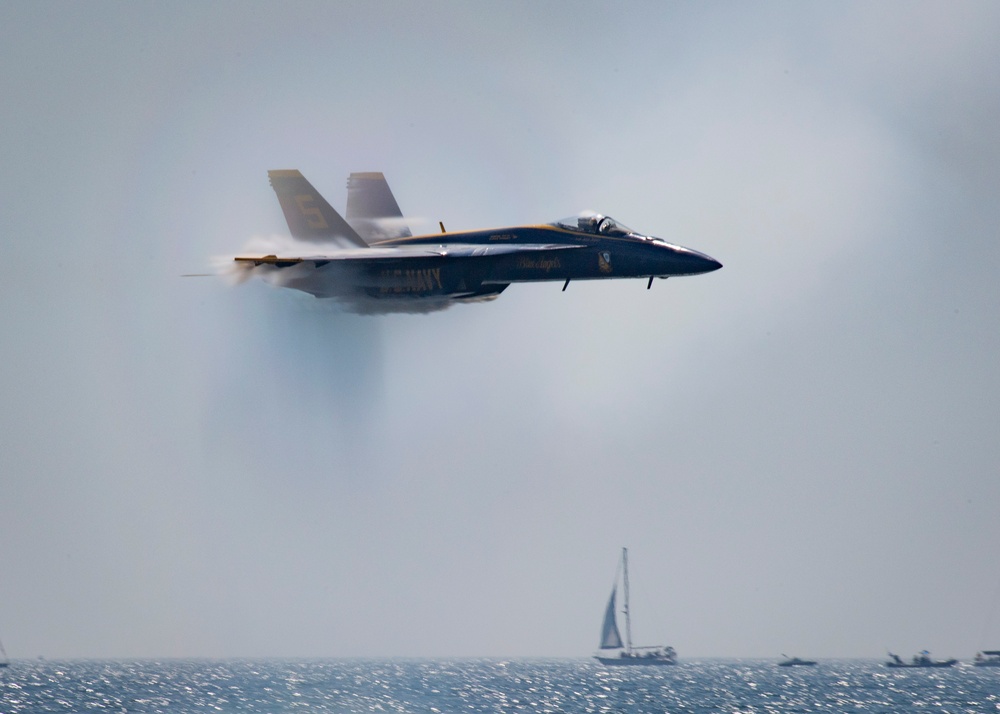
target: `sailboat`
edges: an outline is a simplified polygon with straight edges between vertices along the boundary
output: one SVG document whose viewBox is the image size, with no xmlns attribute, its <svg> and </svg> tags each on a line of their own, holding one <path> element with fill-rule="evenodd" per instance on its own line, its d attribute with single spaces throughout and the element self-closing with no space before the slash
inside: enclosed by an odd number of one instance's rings
<svg viewBox="0 0 1000 714">
<path fill-rule="evenodd" d="M 7 654 L 3 646 L 2 641 L 0 641 L 0 655 L 2 655 L 2 659 L 0 659 L 0 668 L 9 667 L 9 659 Z"/>
<path fill-rule="evenodd" d="M 601 651 L 616 650 L 618 652 L 595 655 L 595 659 L 606 665 L 673 665 L 677 663 L 676 651 L 671 646 L 653 646 L 633 647 L 631 639 L 631 625 L 629 601 L 628 549 L 623 547 L 619 571 L 623 574 L 624 606 L 623 610 L 626 626 L 626 640 L 622 641 L 616 618 L 616 600 L 618 588 L 618 571 L 616 571 L 615 581 L 605 613 L 601 633 L 600 647 Z"/>
</svg>

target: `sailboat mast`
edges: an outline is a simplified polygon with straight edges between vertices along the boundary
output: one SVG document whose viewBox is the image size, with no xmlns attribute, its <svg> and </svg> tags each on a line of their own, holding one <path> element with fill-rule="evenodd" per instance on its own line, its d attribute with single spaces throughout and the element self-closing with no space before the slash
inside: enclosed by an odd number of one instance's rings
<svg viewBox="0 0 1000 714">
<path fill-rule="evenodd" d="M 624 584 L 624 594 L 625 598 L 624 611 L 626 622 L 626 652 L 631 653 L 632 649 L 630 611 L 628 565 L 628 559 L 627 548 L 623 547 L 623 551 L 622 558 L 623 562 Z"/>
</svg>

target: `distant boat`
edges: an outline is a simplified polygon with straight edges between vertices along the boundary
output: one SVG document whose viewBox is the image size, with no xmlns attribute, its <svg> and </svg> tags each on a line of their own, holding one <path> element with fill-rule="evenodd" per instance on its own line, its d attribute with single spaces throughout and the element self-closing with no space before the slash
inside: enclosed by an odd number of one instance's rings
<svg viewBox="0 0 1000 714">
<path fill-rule="evenodd" d="M 10 662 L 7 654 L 3 646 L 2 641 L 0 641 L 0 655 L 2 655 L 2 659 L 0 659 L 0 668 L 4 668 L 9 667 Z"/>
<path fill-rule="evenodd" d="M 926 649 L 920 653 L 913 656 L 910 662 L 905 661 L 897 655 L 890 652 L 889 654 L 890 660 L 885 663 L 885 666 L 896 668 L 936 668 L 951 667 L 957 663 L 957 659 L 937 660 L 933 660 Z"/>
<path fill-rule="evenodd" d="M 616 620 L 616 599 L 618 587 L 618 572 L 616 571 L 615 581 L 605 614 L 601 632 L 600 650 L 618 650 L 617 654 L 595 655 L 595 659 L 606 665 L 675 665 L 677 661 L 676 651 L 671 646 L 655 646 L 633 647 L 631 640 L 631 626 L 629 600 L 629 585 L 627 548 L 623 548 L 620 569 L 623 574 L 623 582 L 625 603 L 623 609 L 626 625 L 626 638 L 623 644 Z"/>
<path fill-rule="evenodd" d="M 817 661 L 813 660 L 806 660 L 795 657 L 790 658 L 786 655 L 782 654 L 785 659 L 777 664 L 780 666 L 784 667 L 799 666 L 813 666 L 817 665 Z"/>
<path fill-rule="evenodd" d="M 1000 650 L 984 650 L 977 653 L 973 661 L 973 666 L 990 667 L 1000 667 Z"/>
</svg>

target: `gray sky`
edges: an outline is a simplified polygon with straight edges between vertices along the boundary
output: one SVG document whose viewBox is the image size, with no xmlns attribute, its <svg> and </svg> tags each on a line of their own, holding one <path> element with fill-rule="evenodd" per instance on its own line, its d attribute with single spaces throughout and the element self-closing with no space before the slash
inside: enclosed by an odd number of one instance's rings
<svg viewBox="0 0 1000 714">
<path fill-rule="evenodd" d="M 635 640 L 675 645 L 682 656 L 881 656 L 886 648 L 965 657 L 1000 642 L 1000 478 L 1000 330 L 1000 202 L 1000 7 L 995 3 L 493 3 L 35 3 L 0 3 L 2 387 L 0 414 L 0 635 L 13 657 L 255 656 L 588 656 L 594 649 L 620 546 L 630 546 Z M 422 316 L 353 317 L 312 298 L 261 285 L 179 277 L 286 227 L 265 172 L 298 167 L 335 206 L 344 206 L 349 171 L 384 171 L 405 214 L 455 230 L 545 221 L 590 208 L 722 260 L 724 270 L 646 287 L 643 281 L 512 286 L 498 301 Z"/>
</svg>

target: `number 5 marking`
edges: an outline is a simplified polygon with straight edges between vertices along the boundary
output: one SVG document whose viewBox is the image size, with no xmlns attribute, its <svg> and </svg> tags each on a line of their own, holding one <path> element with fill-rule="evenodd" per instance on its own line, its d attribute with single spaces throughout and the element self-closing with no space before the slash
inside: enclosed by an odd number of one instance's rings
<svg viewBox="0 0 1000 714">
<path fill-rule="evenodd" d="M 329 227 L 327 222 L 318 206 L 312 206 L 306 205 L 315 201 L 315 197 L 311 195 L 296 195 L 294 199 L 299 209 L 305 218 L 308 226 L 315 229 L 324 229 Z"/>
</svg>

